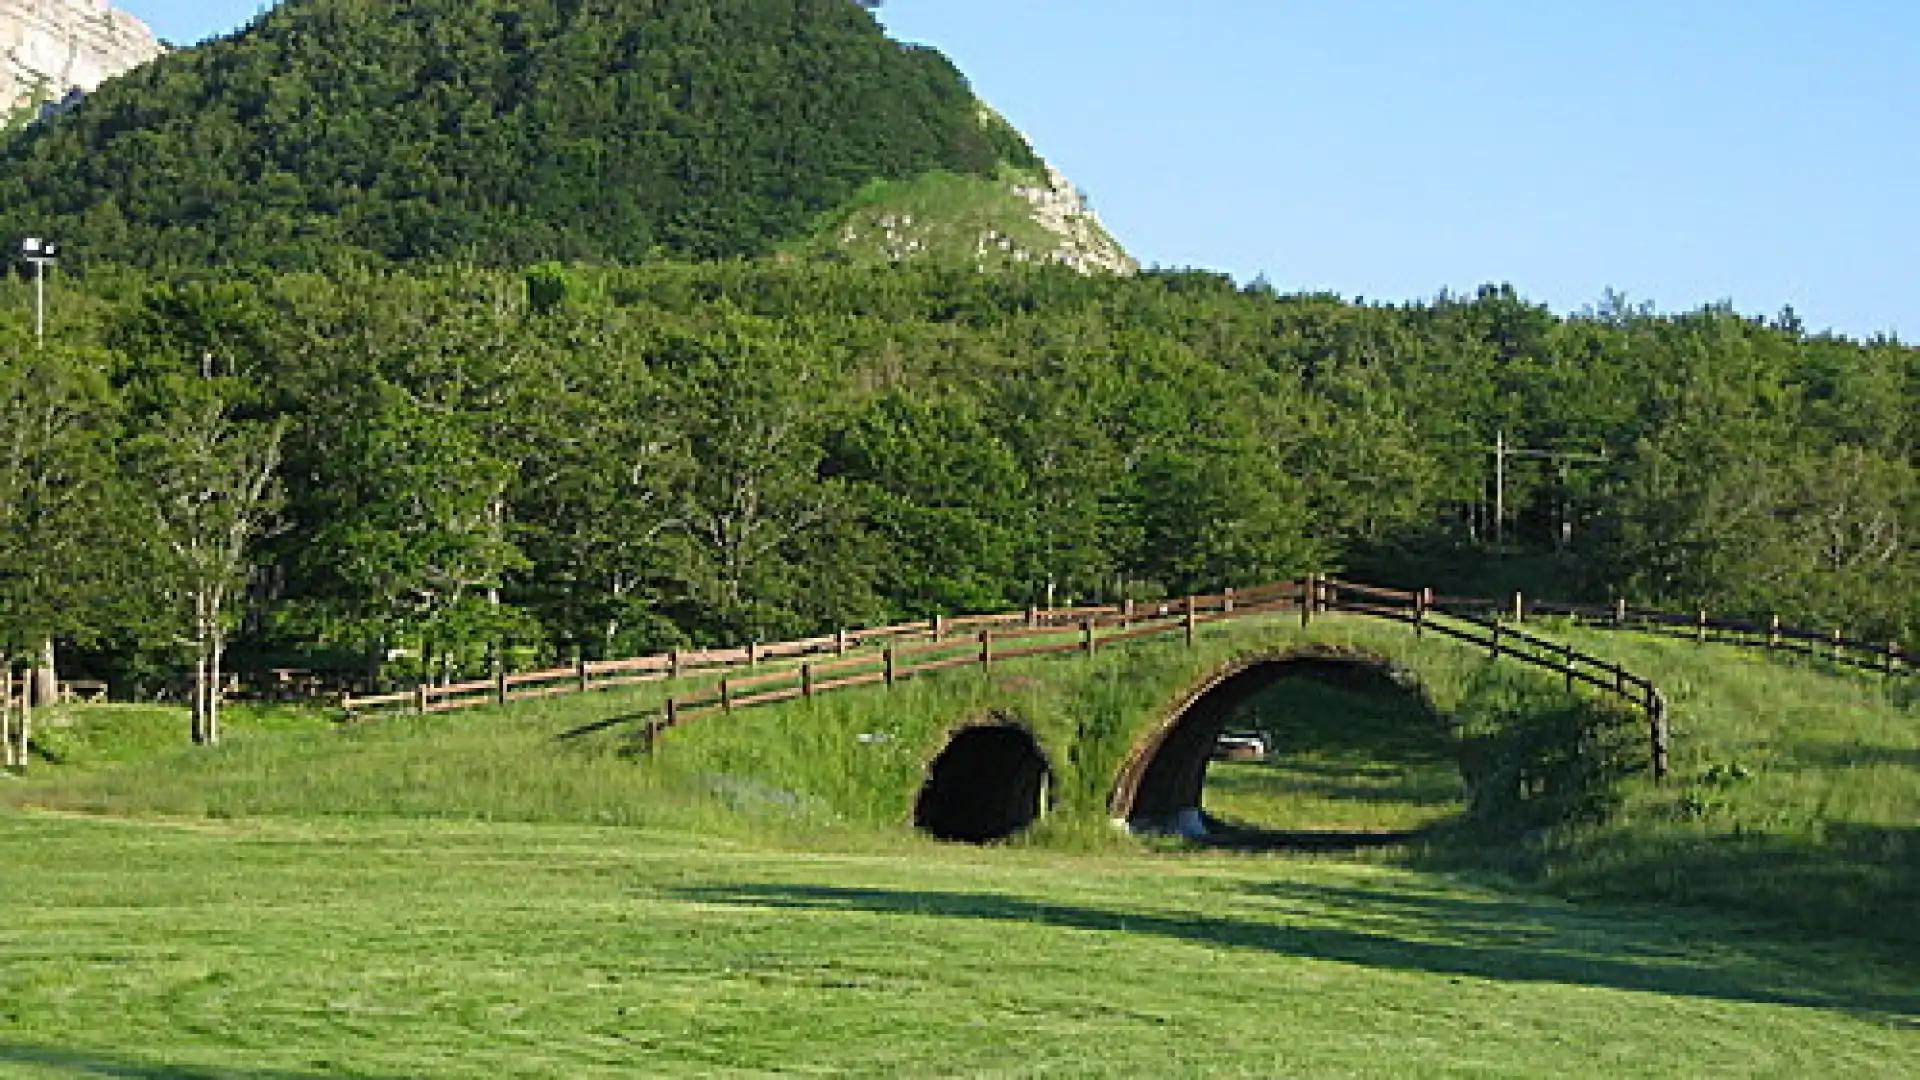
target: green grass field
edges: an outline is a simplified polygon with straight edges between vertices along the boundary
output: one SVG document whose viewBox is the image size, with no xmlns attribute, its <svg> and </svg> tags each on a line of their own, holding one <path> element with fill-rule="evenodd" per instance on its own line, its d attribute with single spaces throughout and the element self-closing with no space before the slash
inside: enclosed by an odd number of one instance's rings
<svg viewBox="0 0 1920 1080">
<path fill-rule="evenodd" d="M 1281 740 L 1273 763 L 1214 769 L 1207 808 L 1270 829 L 1438 827 L 1417 845 L 1347 857 L 1211 852 L 1127 839 L 1097 812 L 1132 716 L 1275 627 L 1211 633 L 1192 654 L 1173 644 L 948 675 L 698 722 L 641 755 L 617 728 L 579 739 L 554 738 L 591 722 L 645 714 L 658 690 L 338 728 L 314 713 L 235 714 L 230 744 L 212 752 L 180 747 L 182 717 L 125 706 L 47 718 L 62 762 L 0 785 L 0 1076 L 221 1078 L 656 1075 L 1061 1076 L 1902 1076 L 1920 1074 L 1920 895 L 1912 837 L 1920 820 L 1920 714 L 1912 688 L 1719 648 L 1558 630 L 1659 680 L 1675 701 L 1676 778 L 1666 786 L 1605 772 L 1606 800 L 1515 805 L 1490 820 L 1463 806 L 1432 707 L 1464 729 L 1550 740 L 1583 711 L 1554 682 L 1386 627 L 1329 622 L 1315 639 L 1395 651 L 1420 676 L 1425 700 L 1345 686 L 1279 684 L 1245 719 Z M 909 827 L 911 786 L 951 724 L 1011 712 L 1060 746 L 1061 808 L 1027 837 L 987 849 L 933 843 Z"/>
</svg>

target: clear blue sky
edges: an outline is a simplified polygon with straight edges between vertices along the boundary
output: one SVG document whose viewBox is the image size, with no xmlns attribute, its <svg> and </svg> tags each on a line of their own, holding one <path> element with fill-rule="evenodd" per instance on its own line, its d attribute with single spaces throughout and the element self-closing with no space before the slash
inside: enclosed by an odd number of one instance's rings
<svg viewBox="0 0 1920 1080">
<path fill-rule="evenodd" d="M 1084 190 L 1128 249 L 1149 264 L 1219 268 L 1245 281 L 1262 272 L 1276 286 L 1402 301 L 1501 280 L 1564 312 L 1596 302 L 1609 287 L 1670 310 L 1730 299 L 1742 312 L 1771 314 L 1790 302 L 1811 327 L 1920 339 L 1920 3 L 1898 0 L 1186 0 L 888 0 L 879 15 L 897 37 L 937 45 Z M 169 41 L 190 42 L 240 26 L 263 7 L 261 0 L 119 0 Z"/>
</svg>

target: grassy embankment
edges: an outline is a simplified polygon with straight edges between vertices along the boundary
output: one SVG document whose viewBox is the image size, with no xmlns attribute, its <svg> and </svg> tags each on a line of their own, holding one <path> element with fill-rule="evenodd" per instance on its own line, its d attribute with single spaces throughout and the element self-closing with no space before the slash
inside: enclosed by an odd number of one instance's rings
<svg viewBox="0 0 1920 1080">
<path fill-rule="evenodd" d="M 1257 632 L 1210 633 L 1192 654 L 1174 644 L 963 673 L 696 723 L 638 759 L 613 735 L 555 743 L 556 732 L 651 706 L 646 692 L 330 730 L 282 718 L 211 753 L 184 750 L 131 764 L 88 764 L 83 753 L 0 796 L 41 811 L 0 815 L 0 901 L 11 914 L 0 960 L 0 1073 L 33 1076 L 605 1075 L 756 1070 L 938 1075 L 1051 1071 L 1072 1074 L 1907 1075 L 1920 1066 L 1913 862 L 1897 849 L 1846 842 L 1864 830 L 1902 838 L 1916 819 L 1914 698 L 1866 680 L 1738 657 L 1732 650 L 1601 636 L 1588 642 L 1662 681 L 1676 701 L 1677 782 L 1612 781 L 1609 818 L 1543 829 L 1540 814 L 1598 809 L 1586 799 L 1509 806 L 1526 830 L 1471 818 L 1396 866 L 1364 861 L 1145 852 L 1099 823 L 1111 763 L 1130 744 L 1124 717 L 1178 693 L 1195 671 L 1260 643 Z M 1334 689 L 1292 695 L 1339 711 L 1271 705 L 1296 757 L 1266 784 L 1215 785 L 1208 801 L 1274 827 L 1379 824 L 1440 798 L 1429 740 L 1406 741 L 1385 717 L 1428 715 L 1406 700 Z M 904 796 L 951 724 L 995 712 L 1019 716 L 1055 751 L 1061 810 L 1014 847 L 957 850 L 912 836 Z M 1475 730 L 1552 734 L 1572 715 L 1555 684 L 1389 628 L 1338 623 L 1315 636 L 1396 651 L 1438 707 Z M 1771 920 L 1665 908 L 1579 906 L 1513 892 L 1487 876 L 1431 873 L 1440 864 L 1523 873 L 1555 890 L 1746 908 Z M 1344 809 L 1328 793 L 1357 778 L 1379 785 Z M 134 816 L 131 822 L 76 820 L 58 810 Z M 1352 721 L 1370 708 L 1387 730 Z"/>
</svg>

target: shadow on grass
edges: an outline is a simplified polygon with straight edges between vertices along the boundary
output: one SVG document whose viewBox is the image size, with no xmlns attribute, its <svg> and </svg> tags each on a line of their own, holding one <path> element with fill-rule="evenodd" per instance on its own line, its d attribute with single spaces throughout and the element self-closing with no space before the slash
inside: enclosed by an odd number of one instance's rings
<svg viewBox="0 0 1920 1080">
<path fill-rule="evenodd" d="M 1274 883 L 1252 892 L 1274 910 L 1271 921 L 1195 914 L 1178 916 L 1038 901 L 1001 894 L 911 891 L 815 885 L 762 885 L 686 890 L 679 895 L 696 902 L 794 910 L 847 911 L 931 918 L 988 920 L 1118 934 L 1149 935 L 1214 947 L 1249 950 L 1384 969 L 1511 982 L 1554 983 L 1745 1003 L 1841 1010 L 1908 1024 L 1920 1022 L 1920 993 L 1894 993 L 1851 982 L 1821 981 L 1787 959 L 1768 961 L 1726 939 L 1703 944 L 1699 935 L 1634 934 L 1632 924 L 1523 901 L 1480 900 Z M 1289 908 L 1309 910 L 1313 917 L 1346 925 L 1300 925 Z"/>
<path fill-rule="evenodd" d="M 312 1071 L 263 1070 L 239 1068 L 157 1065 L 104 1054 L 59 1050 L 45 1047 L 0 1042 L 0 1065 L 30 1066 L 44 1072 L 61 1073 L 79 1077 L 102 1077 L 117 1080 L 321 1080 L 338 1077 L 353 1077 L 362 1080 L 403 1080 L 397 1076 L 390 1077 L 343 1070 L 327 1062 L 315 1062 Z"/>
<path fill-rule="evenodd" d="M 1784 835 L 1750 831 L 1611 834 L 1575 841 L 1554 856 L 1556 885 L 1560 890 L 1600 898 L 1660 902 L 1750 913 L 1786 921 L 1820 935 L 1896 944 L 1920 986 L 1920 827 L 1828 824 L 1819 835 Z"/>
</svg>

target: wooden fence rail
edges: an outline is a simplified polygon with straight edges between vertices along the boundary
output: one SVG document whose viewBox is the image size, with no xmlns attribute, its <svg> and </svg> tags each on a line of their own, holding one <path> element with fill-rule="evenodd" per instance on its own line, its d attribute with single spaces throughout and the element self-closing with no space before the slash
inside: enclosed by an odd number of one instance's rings
<svg viewBox="0 0 1920 1080">
<path fill-rule="evenodd" d="M 928 673 L 1039 656 L 1078 653 L 1091 658 L 1104 648 L 1147 638 L 1180 634 L 1193 645 L 1199 626 L 1297 611 L 1304 627 L 1322 613 L 1342 612 L 1400 622 L 1422 635 L 1431 632 L 1562 675 L 1570 692 L 1577 684 L 1593 687 L 1640 708 L 1648 718 L 1651 769 L 1661 779 L 1668 771 L 1669 733 L 1665 698 L 1653 684 L 1617 665 L 1469 610 L 1480 600 L 1436 597 L 1430 589 L 1414 592 L 1311 577 L 1305 580 L 1164 601 L 953 617 L 937 615 L 931 620 L 736 649 L 687 651 L 616 661 L 581 661 L 568 667 L 341 701 L 349 717 L 384 709 L 405 709 L 423 714 L 648 682 L 700 677 L 711 682 L 668 697 L 658 715 L 646 721 L 646 737 L 696 719 L 863 686 L 888 686 Z"/>
</svg>

